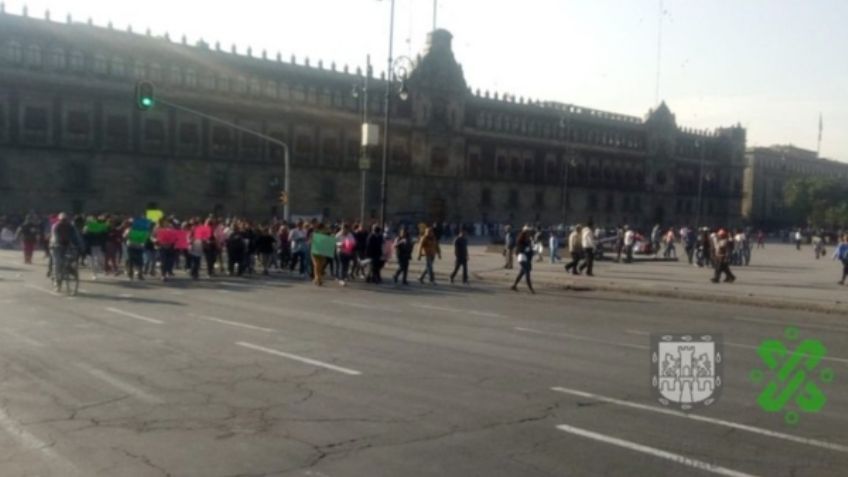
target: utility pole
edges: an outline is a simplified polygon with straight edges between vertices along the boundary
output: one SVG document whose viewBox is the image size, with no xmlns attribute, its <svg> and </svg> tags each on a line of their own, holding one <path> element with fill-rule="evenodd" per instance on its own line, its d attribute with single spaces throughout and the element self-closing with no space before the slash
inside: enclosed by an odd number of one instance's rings
<svg viewBox="0 0 848 477">
<path fill-rule="evenodd" d="M 382 160 L 381 183 L 380 225 L 381 229 L 386 226 L 387 179 L 387 168 L 388 164 L 391 102 L 393 71 L 393 47 L 394 25 L 395 0 L 391 0 L 390 5 L 390 23 L 389 34 L 388 57 L 386 75 L 385 108 Z"/>
<path fill-rule="evenodd" d="M 360 224 L 365 224 L 367 193 L 367 172 L 370 165 L 370 160 L 368 152 L 368 147 L 364 138 L 362 137 L 360 167 L 361 171 Z M 369 81 L 369 77 L 371 73 L 370 54 L 366 58 L 366 69 L 363 87 L 362 107 L 362 123 L 363 127 L 368 124 L 368 113 L 369 103 L 368 99 Z M 365 134 L 363 129 L 362 134 Z"/>
</svg>

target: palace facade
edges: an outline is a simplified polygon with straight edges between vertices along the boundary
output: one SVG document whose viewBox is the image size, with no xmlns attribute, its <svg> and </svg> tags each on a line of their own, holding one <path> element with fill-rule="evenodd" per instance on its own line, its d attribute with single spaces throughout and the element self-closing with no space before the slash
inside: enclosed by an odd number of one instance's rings
<svg viewBox="0 0 848 477">
<path fill-rule="evenodd" d="M 283 170 L 282 150 L 255 137 L 161 105 L 145 113 L 134 108 L 134 84 L 142 78 L 153 82 L 162 98 L 260 131 L 288 143 L 292 156 L 290 201 L 293 215 L 322 215 L 329 218 L 358 218 L 360 209 L 360 127 L 364 106 L 372 118 L 382 118 L 385 79 L 367 71 L 324 62 L 208 44 L 96 26 L 67 19 L 34 18 L 2 12 L 0 22 L 0 213 L 67 210 L 136 212 L 153 201 L 166 211 L 181 214 L 229 213 L 263 217 L 278 213 Z M 428 36 L 428 47 L 417 59 L 407 81 L 409 99 L 393 101 L 388 167 L 388 219 L 549 223 L 594 221 L 598 225 L 628 224 L 640 226 L 691 222 L 697 214 L 699 170 L 703 176 L 701 223 L 729 225 L 740 223 L 746 132 L 739 125 L 702 132 L 680 127 L 664 102 L 643 118 L 471 89 L 453 53 L 451 33 L 439 29 Z M 375 151 L 366 186 L 366 215 L 375 217 L 379 206 L 379 151 Z M 367 74 L 371 90 L 367 106 L 350 92 L 363 84 Z"/>
</svg>

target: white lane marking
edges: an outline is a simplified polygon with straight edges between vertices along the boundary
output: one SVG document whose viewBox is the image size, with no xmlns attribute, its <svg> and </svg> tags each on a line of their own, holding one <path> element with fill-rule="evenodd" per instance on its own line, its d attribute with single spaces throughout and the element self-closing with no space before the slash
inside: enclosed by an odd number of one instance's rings
<svg viewBox="0 0 848 477">
<path fill-rule="evenodd" d="M 8 335 L 17 340 L 30 345 L 34 347 L 44 347 L 44 344 L 38 341 L 25 336 L 13 330 L 8 329 L 3 331 L 3 333 Z"/>
<path fill-rule="evenodd" d="M 727 346 L 748 349 L 758 349 L 758 346 L 756 346 L 738 343 L 724 341 L 723 344 Z M 825 356 L 820 359 L 824 360 L 837 362 L 844 363 L 848 364 L 848 359 L 839 357 Z M 651 334 L 643 331 L 635 330 L 625 330 L 625 332 L 629 334 L 647 336 Z"/>
<path fill-rule="evenodd" d="M 253 330 L 266 332 L 273 333 L 277 331 L 273 329 L 261 327 L 239 322 L 226 320 L 218 318 L 207 316 L 194 314 L 190 313 L 189 316 L 207 321 L 219 323 Z"/>
<path fill-rule="evenodd" d="M 272 349 L 245 342 L 237 342 L 236 344 L 240 346 L 272 354 L 315 366 L 321 367 L 349 375 L 362 375 L 360 371 L 355 370 L 338 366 L 309 358 L 296 355 Z"/>
<path fill-rule="evenodd" d="M 832 443 L 825 441 L 797 436 L 720 419 L 707 417 L 673 410 L 626 401 L 582 391 L 561 387 L 553 387 L 552 390 L 557 392 L 587 398 L 618 405 L 651 412 L 698 421 L 731 428 L 765 436 L 839 452 L 848 452 L 848 446 Z"/>
<path fill-rule="evenodd" d="M 549 336 L 559 336 L 579 341 L 583 341 L 631 348 L 644 350 L 648 350 L 649 346 L 626 343 L 616 342 L 599 339 L 573 334 L 560 332 L 552 332 L 520 327 L 513 328 L 518 331 Z"/>
<path fill-rule="evenodd" d="M 568 425 L 558 425 L 556 429 L 572 434 L 631 450 L 647 454 L 674 462 L 686 466 L 720 475 L 731 477 L 754 477 L 754 475 L 730 469 L 710 463 L 652 447 L 575 427 Z"/>
<path fill-rule="evenodd" d="M 411 306 L 413 307 L 431 310 L 473 315 L 490 317 L 501 318 L 505 318 L 505 316 L 500 314 L 488 312 L 447 307 L 438 306 L 418 303 L 412 303 Z"/>
<path fill-rule="evenodd" d="M 69 461 L 60 455 L 52 449 L 52 445 L 40 439 L 20 426 L 3 408 L 0 408 L 0 427 L 19 442 L 22 446 L 28 449 L 40 451 L 44 456 L 65 468 L 75 475 L 80 474 L 77 468 Z"/>
<path fill-rule="evenodd" d="M 134 295 L 129 293 L 122 293 L 118 295 L 121 298 L 133 298 Z"/>
<path fill-rule="evenodd" d="M 381 307 L 363 303 L 343 301 L 344 300 L 332 300 L 331 303 L 339 305 L 370 310 L 375 311 L 396 311 L 398 310 L 387 307 Z"/>
<path fill-rule="evenodd" d="M 63 296 L 62 294 L 57 292 L 53 290 L 48 289 L 32 284 L 26 283 L 28 284 L 24 284 L 25 287 L 48 294 L 55 296 Z"/>
<path fill-rule="evenodd" d="M 151 404 L 161 404 L 165 402 L 162 399 L 119 379 L 99 369 L 86 365 L 78 364 L 79 367 L 90 374 L 100 379 L 118 389 L 144 402 Z"/>
<path fill-rule="evenodd" d="M 158 324 L 164 324 L 164 322 L 160 320 L 143 316 L 118 309 L 117 308 L 107 307 L 106 310 L 111 312 L 117 314 L 151 323 Z"/>
</svg>

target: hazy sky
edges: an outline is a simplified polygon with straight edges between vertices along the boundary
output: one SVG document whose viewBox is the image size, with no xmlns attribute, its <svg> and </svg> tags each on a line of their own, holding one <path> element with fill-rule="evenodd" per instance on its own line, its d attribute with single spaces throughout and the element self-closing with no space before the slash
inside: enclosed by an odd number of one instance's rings
<svg viewBox="0 0 848 477">
<path fill-rule="evenodd" d="M 748 145 L 791 144 L 811 149 L 816 147 L 819 113 L 825 118 L 821 155 L 848 162 L 848 4 L 848 0 L 664 0 L 660 93 L 684 127 L 709 128 L 741 122 L 748 130 Z M 439 0 L 438 25 L 454 33 L 454 50 L 471 87 L 641 116 L 655 105 L 659 0 Z M 168 31 L 173 39 L 185 34 L 191 40 L 220 41 L 227 50 L 235 42 L 243 53 L 246 47 L 303 58 L 361 65 L 370 52 L 378 72 L 386 68 L 389 0 L 134 0 L 40 0 L 26 2 L 32 16 L 41 16 L 48 7 L 55 19 L 64 19 L 66 12 L 81 21 L 89 17 L 102 26 L 111 20 L 120 29 L 131 23 L 137 32 L 149 26 L 156 35 Z M 432 0 L 396 0 L 396 54 L 413 55 L 420 51 L 432 26 Z M 6 10 L 19 14 L 25 2 L 6 0 Z"/>
</svg>

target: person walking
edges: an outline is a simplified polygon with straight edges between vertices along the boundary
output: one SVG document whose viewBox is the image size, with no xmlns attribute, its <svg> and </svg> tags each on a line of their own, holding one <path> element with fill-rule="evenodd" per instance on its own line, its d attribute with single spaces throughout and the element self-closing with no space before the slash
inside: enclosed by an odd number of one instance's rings
<svg viewBox="0 0 848 477">
<path fill-rule="evenodd" d="M 586 276 L 593 276 L 593 271 L 594 255 L 596 244 L 593 223 L 590 221 L 583 229 L 581 235 L 581 240 L 582 254 L 584 258 L 583 262 L 579 267 L 579 271 L 586 270 Z"/>
<path fill-rule="evenodd" d="M 730 283 L 734 282 L 736 278 L 730 269 L 730 260 L 733 249 L 733 242 L 729 240 L 727 231 L 721 228 L 717 233 L 715 238 L 714 266 L 714 277 L 710 280 L 714 283 L 718 283 L 723 272 L 725 276 L 724 281 Z"/>
<path fill-rule="evenodd" d="M 550 260 L 551 264 L 554 264 L 561 259 L 558 254 L 559 245 L 559 241 L 555 230 L 552 227 L 549 231 L 549 248 Z"/>
<path fill-rule="evenodd" d="M 764 242 L 765 240 L 765 235 L 763 231 L 759 230 L 757 234 L 757 240 L 756 247 L 757 249 L 761 248 L 765 248 Z"/>
<path fill-rule="evenodd" d="M 843 266 L 842 276 L 838 284 L 845 285 L 846 279 L 848 276 L 848 232 L 842 236 L 842 242 L 837 246 L 833 256 L 833 260 L 840 260 Z"/>
<path fill-rule="evenodd" d="M 796 250 L 800 251 L 801 249 L 801 244 L 803 237 L 800 227 L 795 231 L 794 235 L 794 239 L 796 247 Z"/>
<path fill-rule="evenodd" d="M 505 230 L 504 239 L 504 249 L 503 253 L 505 258 L 505 262 L 504 269 L 513 269 L 513 257 L 515 250 L 516 245 L 516 241 L 514 233 L 510 225 L 507 225 L 504 230 Z"/>
<path fill-rule="evenodd" d="M 339 260 L 338 280 L 340 286 L 346 286 L 347 282 L 351 263 L 355 260 L 356 240 L 348 224 L 344 223 L 339 231 L 336 235 L 337 249 Z"/>
<path fill-rule="evenodd" d="M 271 227 L 261 227 L 255 241 L 255 246 L 256 252 L 259 256 L 262 269 L 262 274 L 266 276 L 269 275 L 269 269 L 273 261 L 275 240 Z"/>
<path fill-rule="evenodd" d="M 369 280 L 372 284 L 382 284 L 381 272 L 383 265 L 383 259 L 384 237 L 381 229 L 377 224 L 373 225 L 371 234 L 368 236 L 366 244 L 366 253 L 367 257 L 370 261 L 370 267 Z"/>
<path fill-rule="evenodd" d="M 656 223 L 651 232 L 650 238 L 652 251 L 655 258 L 659 255 L 659 252 L 661 244 L 661 229 L 660 224 Z"/>
<path fill-rule="evenodd" d="M 409 266 L 413 251 L 413 245 L 406 228 L 402 228 L 394 244 L 395 252 L 398 262 L 398 267 L 393 277 L 394 282 L 397 283 L 399 278 L 402 278 L 402 285 L 409 285 L 407 279 Z"/>
<path fill-rule="evenodd" d="M 315 248 L 310 247 L 310 251 L 309 255 L 311 256 L 313 275 L 313 283 L 318 286 L 323 286 L 323 276 L 330 257 L 317 253 L 319 244 L 318 239 L 327 235 L 325 227 L 323 223 L 318 223 L 312 232 L 311 239 L 315 244 Z"/>
<path fill-rule="evenodd" d="M 564 266 L 566 272 L 570 272 L 575 275 L 579 275 L 578 266 L 582 256 L 582 226 L 578 224 L 574 228 L 568 238 L 568 249 L 572 260 Z"/>
<path fill-rule="evenodd" d="M 624 231 L 623 245 L 625 253 L 625 263 L 633 263 L 633 255 L 635 243 L 635 232 L 626 225 L 624 227 Z"/>
<path fill-rule="evenodd" d="M 419 278 L 419 282 L 423 284 L 425 277 L 429 277 L 429 282 L 435 285 L 435 281 L 433 267 L 434 261 L 437 256 L 441 260 L 441 253 L 438 241 L 432 228 L 428 228 L 420 239 L 419 242 L 419 249 L 418 260 L 420 261 L 423 256 L 425 259 L 425 268 L 420 277 Z"/>
<path fill-rule="evenodd" d="M 460 228 L 457 236 L 454 242 L 455 266 L 453 271 L 450 276 L 450 282 L 453 283 L 456 275 L 461 267 L 462 271 L 462 283 L 466 285 L 469 283 L 468 278 L 468 260 L 469 256 L 468 251 L 468 243 L 464 229 Z"/>
<path fill-rule="evenodd" d="M 532 266 L 533 246 L 530 233 L 529 228 L 525 227 L 516 240 L 516 244 L 515 251 L 517 255 L 517 261 L 519 262 L 520 270 L 510 290 L 518 292 L 517 286 L 523 277 L 525 279 L 531 294 L 535 294 L 532 284 L 531 277 Z"/>
<path fill-rule="evenodd" d="M 32 259 L 35 247 L 39 237 L 39 227 L 35 222 L 33 215 L 28 215 L 23 223 L 17 230 L 16 235 L 22 243 L 22 246 L 25 264 L 32 264 Z"/>
</svg>

